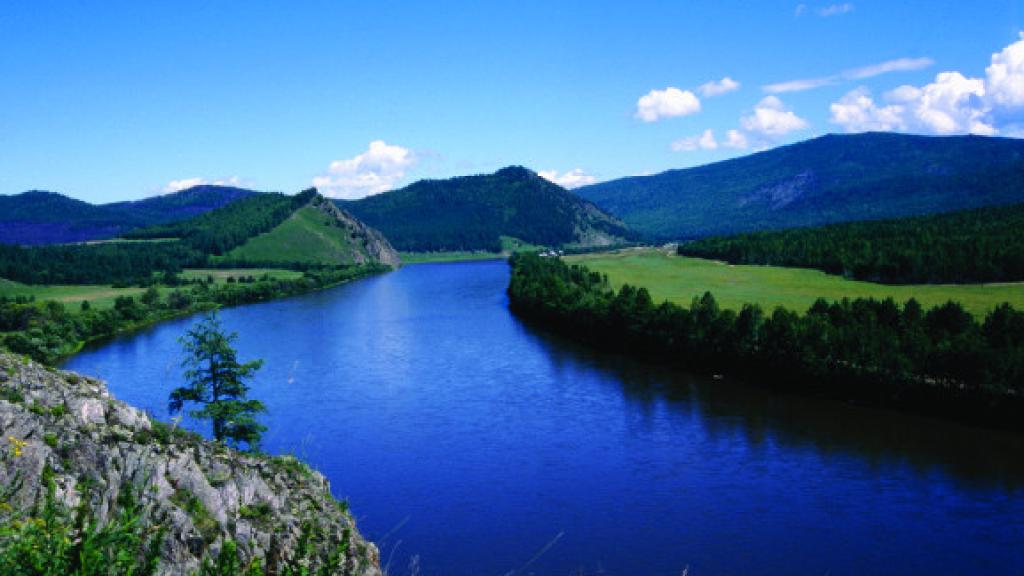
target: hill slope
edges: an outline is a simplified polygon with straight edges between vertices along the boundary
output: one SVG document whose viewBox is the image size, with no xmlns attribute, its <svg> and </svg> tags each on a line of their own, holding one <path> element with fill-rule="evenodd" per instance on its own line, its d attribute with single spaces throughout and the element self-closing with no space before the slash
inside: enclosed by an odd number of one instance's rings
<svg viewBox="0 0 1024 576">
<path fill-rule="evenodd" d="M 30 245 L 75 242 L 111 238 L 135 228 L 184 220 L 256 194 L 252 191 L 238 188 L 203 185 L 169 194 L 136 201 L 97 205 L 70 198 L 54 192 L 31 191 L 15 195 L 0 195 L 0 243 Z"/>
<path fill-rule="evenodd" d="M 657 239 L 684 239 L 760 230 L 787 228 L 848 221 L 903 217 L 987 206 L 1024 202 L 1024 140 L 973 136 L 931 137 L 883 133 L 830 135 L 718 163 L 649 176 L 625 178 L 579 188 L 576 192 L 619 218 L 636 231 Z"/>
<path fill-rule="evenodd" d="M 508 236 L 533 244 L 552 246 L 574 245 L 597 246 L 619 243 L 630 237 L 630 233 L 620 221 L 607 215 L 595 206 L 522 167 L 508 167 L 489 175 L 466 176 L 442 180 L 422 180 L 401 189 L 372 196 L 356 201 L 336 201 L 339 205 L 384 233 L 397 249 L 406 251 L 501 250 L 501 236 Z"/>
<path fill-rule="evenodd" d="M 139 515 L 128 527 L 143 535 L 143 541 L 158 560 L 157 575 L 196 575 L 202 561 L 215 559 L 227 541 L 234 541 L 243 566 L 258 557 L 267 573 L 316 573 L 317 568 L 335 567 L 329 573 L 380 576 L 378 549 L 361 536 L 345 506 L 332 498 L 326 478 L 291 457 L 271 457 L 238 452 L 175 427 L 152 420 L 147 414 L 112 398 L 102 382 L 43 367 L 0 352 L 0 428 L 5 436 L 0 442 L 0 486 L 5 487 L 0 520 L 7 527 L 47 500 L 47 483 L 53 483 L 56 503 L 72 516 L 82 503 L 83 524 L 95 519 L 101 526 L 124 518 L 126 513 Z M 52 522 L 45 527 L 58 539 L 61 526 L 68 527 L 72 541 L 78 536 L 70 523 Z M 137 552 L 120 542 L 122 554 Z"/>
<path fill-rule="evenodd" d="M 375 262 L 394 266 L 400 263 L 398 255 L 385 238 L 378 232 L 359 221 L 318 194 L 307 203 L 296 210 L 285 220 L 269 231 L 254 237 L 225 254 L 225 260 L 240 262 L 320 264 L 344 265 Z"/>
</svg>

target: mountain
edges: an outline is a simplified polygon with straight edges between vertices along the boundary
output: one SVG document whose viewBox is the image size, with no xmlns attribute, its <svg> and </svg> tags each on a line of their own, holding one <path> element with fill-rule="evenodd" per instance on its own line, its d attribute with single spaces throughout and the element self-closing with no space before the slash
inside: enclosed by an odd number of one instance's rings
<svg viewBox="0 0 1024 576">
<path fill-rule="evenodd" d="M 366 225 L 319 194 L 316 189 L 311 188 L 293 196 L 276 193 L 268 193 L 252 196 L 181 222 L 135 230 L 124 235 L 129 239 L 162 239 L 177 238 L 193 249 L 221 260 L 244 264 L 346 265 L 351 264 L 379 263 L 393 266 L 399 264 L 398 255 L 382 234 Z"/>
<path fill-rule="evenodd" d="M 513 237 L 528 243 L 549 246 L 599 246 L 620 243 L 631 237 L 630 233 L 620 221 L 608 215 L 592 204 L 523 167 L 508 167 L 489 175 L 464 176 L 443 180 L 422 180 L 401 189 L 375 195 L 356 201 L 335 201 L 339 205 L 370 225 L 382 231 L 397 249 L 406 251 L 501 250 L 501 236 Z"/>
<path fill-rule="evenodd" d="M 672 170 L 655 175 L 625 178 L 579 188 L 575 192 L 623 220 L 630 228 L 654 239 L 687 239 L 741 232 L 809 226 L 838 222 L 902 217 L 1024 202 L 1024 140 L 973 136 L 934 137 L 881 133 L 829 135 L 735 159 L 688 169 Z"/>
<path fill-rule="evenodd" d="M 266 574 L 328 573 L 381 576 L 378 548 L 363 538 L 345 504 L 332 498 L 327 479 L 294 458 L 239 452 L 176 427 L 153 420 L 147 413 L 112 398 L 103 382 L 43 366 L 0 351 L 0 424 L 3 430 L 3 456 L 0 460 L 0 486 L 4 486 L 0 523 L 17 531 L 27 517 L 47 518 L 46 529 L 52 539 L 46 549 L 55 565 L 66 558 L 78 560 L 77 545 L 83 553 L 109 545 L 120 563 L 130 561 L 143 549 L 156 563 L 156 575 L 197 575 L 202 562 L 227 558 L 219 553 L 233 540 L 242 567 L 259 558 Z M 122 531 L 92 534 L 87 546 L 80 527 L 95 523 Z M 113 554 L 106 558 L 92 557 L 92 564 L 103 567 L 97 573 L 128 573 L 110 564 Z M 221 568 L 216 574 L 242 573 Z"/>
<path fill-rule="evenodd" d="M 30 245 L 76 242 L 111 238 L 135 228 L 178 221 L 204 213 L 258 193 L 240 188 L 202 185 L 173 193 L 135 201 L 96 205 L 70 198 L 54 192 L 31 191 L 15 195 L 0 195 L 0 243 Z"/>
</svg>

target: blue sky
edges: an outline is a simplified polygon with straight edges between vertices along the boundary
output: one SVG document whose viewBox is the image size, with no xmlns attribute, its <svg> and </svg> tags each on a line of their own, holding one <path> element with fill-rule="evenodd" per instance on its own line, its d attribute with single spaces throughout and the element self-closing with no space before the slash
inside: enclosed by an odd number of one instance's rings
<svg viewBox="0 0 1024 576">
<path fill-rule="evenodd" d="M 827 133 L 879 129 L 921 133 L 984 133 L 1024 137 L 1024 0 L 973 2 L 673 2 L 203 2 L 3 3 L 0 10 L 0 194 L 45 188 L 97 203 L 145 197 L 197 182 L 235 182 L 258 189 L 293 192 L 315 183 L 334 196 L 355 198 L 423 178 L 487 172 L 509 164 L 523 164 L 569 185 L 701 164 Z"/>
</svg>

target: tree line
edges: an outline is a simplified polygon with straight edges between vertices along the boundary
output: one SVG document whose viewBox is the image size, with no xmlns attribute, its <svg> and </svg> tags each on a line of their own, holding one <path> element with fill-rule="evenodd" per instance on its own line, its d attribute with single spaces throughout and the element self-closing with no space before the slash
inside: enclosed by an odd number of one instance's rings
<svg viewBox="0 0 1024 576">
<path fill-rule="evenodd" d="M 736 264 L 757 264 L 813 268 L 856 279 L 896 284 L 909 283 L 962 283 L 1024 281 L 1024 204 L 1010 206 L 993 207 L 920 217 L 848 223 L 702 239 L 680 244 L 677 251 L 680 255 L 717 259 Z"/>
<path fill-rule="evenodd" d="M 821 298 L 803 315 L 781 307 L 766 311 L 756 304 L 745 304 L 739 311 L 721 309 L 710 292 L 693 300 L 688 308 L 667 302 L 655 304 L 646 289 L 625 285 L 617 291 L 611 289 L 607 277 L 580 266 L 532 254 L 515 254 L 511 259 L 512 274 L 508 290 L 512 311 L 551 329 L 604 348 L 677 362 L 695 371 L 728 372 L 762 385 L 798 388 L 816 393 L 988 422 L 1020 427 L 1021 396 L 1024 392 L 1024 314 L 1003 303 L 979 322 L 955 301 L 925 310 L 914 298 L 901 305 L 891 300 L 859 299 L 828 302 Z"/>
</svg>

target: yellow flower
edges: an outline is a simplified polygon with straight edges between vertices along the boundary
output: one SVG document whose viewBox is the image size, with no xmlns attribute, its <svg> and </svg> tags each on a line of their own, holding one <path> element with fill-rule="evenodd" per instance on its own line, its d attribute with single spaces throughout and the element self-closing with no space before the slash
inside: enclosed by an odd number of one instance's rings
<svg viewBox="0 0 1024 576">
<path fill-rule="evenodd" d="M 24 440 L 20 440 L 12 436 L 8 436 L 8 440 L 14 448 L 14 456 L 19 458 L 22 454 L 23 450 L 28 444 L 28 442 Z"/>
</svg>

